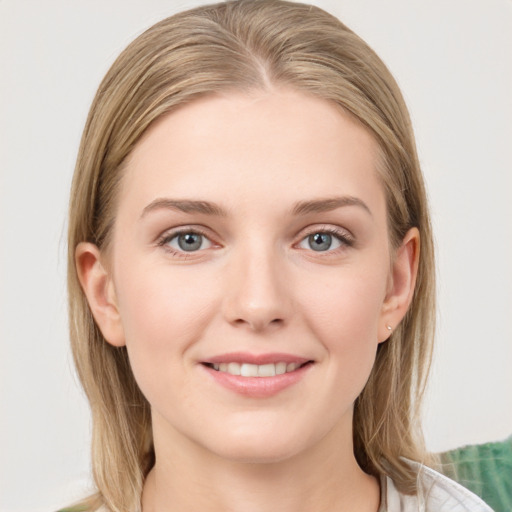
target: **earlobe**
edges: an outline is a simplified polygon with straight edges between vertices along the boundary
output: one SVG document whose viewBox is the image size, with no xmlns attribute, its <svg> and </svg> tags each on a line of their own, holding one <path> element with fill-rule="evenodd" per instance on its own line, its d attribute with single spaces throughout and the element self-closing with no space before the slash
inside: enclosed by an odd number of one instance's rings
<svg viewBox="0 0 512 512">
<path fill-rule="evenodd" d="M 396 328 L 405 315 L 411 303 L 414 293 L 418 268 L 420 248 L 420 236 L 417 228 L 411 228 L 405 236 L 401 245 L 397 250 L 393 261 L 390 276 L 390 282 L 382 310 L 381 325 L 379 329 L 379 341 L 381 342 L 386 340 Z"/>
<path fill-rule="evenodd" d="M 94 318 L 104 337 L 110 344 L 119 347 L 125 345 L 124 332 L 117 304 L 117 300 L 111 276 L 102 263 L 100 251 L 96 245 L 86 242 L 82 242 L 77 247 L 75 253 L 75 262 L 80 283 L 85 294 Z"/>
</svg>

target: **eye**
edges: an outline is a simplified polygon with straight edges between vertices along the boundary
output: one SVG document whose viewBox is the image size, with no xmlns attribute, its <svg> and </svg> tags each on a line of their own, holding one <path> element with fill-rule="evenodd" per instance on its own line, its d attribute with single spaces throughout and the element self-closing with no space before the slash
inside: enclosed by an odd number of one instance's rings
<svg viewBox="0 0 512 512">
<path fill-rule="evenodd" d="M 160 244 L 171 248 L 178 252 L 193 252 L 210 248 L 212 246 L 212 242 L 203 234 L 192 231 L 183 232 L 169 235 L 162 240 Z"/>
<path fill-rule="evenodd" d="M 301 240 L 297 247 L 304 249 L 312 250 L 316 252 L 323 252 L 332 251 L 344 246 L 351 246 L 353 242 L 345 233 L 339 233 L 338 231 L 320 230 L 310 234 Z"/>
<path fill-rule="evenodd" d="M 318 232 L 310 235 L 303 239 L 299 245 L 299 247 L 304 248 L 311 249 L 318 252 L 323 251 L 328 251 L 340 247 L 341 245 L 340 241 L 334 237 L 329 233 L 322 232 Z"/>
</svg>

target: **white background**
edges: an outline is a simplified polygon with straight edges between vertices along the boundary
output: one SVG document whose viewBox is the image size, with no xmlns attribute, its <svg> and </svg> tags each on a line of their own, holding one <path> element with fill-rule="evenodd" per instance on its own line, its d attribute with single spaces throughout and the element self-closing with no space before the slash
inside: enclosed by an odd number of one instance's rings
<svg viewBox="0 0 512 512">
<path fill-rule="evenodd" d="M 141 31 L 168 14 L 205 2 L 150 0 L 0 0 L 0 456 L 0 512 L 50 511 L 74 498 L 87 477 L 89 422 L 87 407 L 73 372 L 67 339 L 65 280 L 65 223 L 67 196 L 80 135 L 94 91 L 114 58 Z M 439 324 L 437 352 L 425 415 L 425 426 L 429 448 L 438 451 L 464 444 L 500 439 L 512 433 L 512 157 L 512 2 L 508 0 L 387 0 L 319 0 L 314 3 L 332 12 L 370 43 L 395 74 L 409 105 L 431 200 L 439 258 Z"/>
</svg>

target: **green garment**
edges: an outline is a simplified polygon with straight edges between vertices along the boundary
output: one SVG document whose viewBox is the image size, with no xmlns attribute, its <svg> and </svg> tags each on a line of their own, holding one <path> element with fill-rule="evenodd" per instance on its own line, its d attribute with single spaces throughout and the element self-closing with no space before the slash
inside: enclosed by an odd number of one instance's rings
<svg viewBox="0 0 512 512">
<path fill-rule="evenodd" d="M 473 445 L 467 446 L 443 453 L 441 457 L 442 466 L 441 471 L 447 476 L 458 482 L 479 496 L 497 512 L 512 512 L 512 436 L 505 441 L 488 443 L 480 445 Z"/>
</svg>

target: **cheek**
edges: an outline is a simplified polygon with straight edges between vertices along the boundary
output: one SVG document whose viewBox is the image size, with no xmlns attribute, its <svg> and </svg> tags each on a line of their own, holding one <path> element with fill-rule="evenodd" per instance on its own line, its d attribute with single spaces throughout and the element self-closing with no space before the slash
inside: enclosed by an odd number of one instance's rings
<svg viewBox="0 0 512 512">
<path fill-rule="evenodd" d="M 359 272 L 351 269 L 336 269 L 323 276 L 303 285 L 302 289 L 310 291 L 306 294 L 302 294 L 301 301 L 304 310 L 309 312 L 307 318 L 312 327 L 326 334 L 320 338 L 337 339 L 344 339 L 348 336 L 353 339 L 368 339 L 372 334 L 376 336 L 386 291 L 387 275 L 384 271 L 375 270 Z"/>
<path fill-rule="evenodd" d="M 316 286 L 310 286 L 311 293 L 302 298 L 302 309 L 309 329 L 321 343 L 332 373 L 332 379 L 346 389 L 351 399 L 355 399 L 366 382 L 374 363 L 378 342 L 378 333 L 381 311 L 385 295 L 387 275 L 384 271 L 354 272 L 339 270 L 327 279 L 324 286 L 320 286 L 321 280 L 316 280 Z"/>
<path fill-rule="evenodd" d="M 142 268 L 127 262 L 118 266 L 116 293 L 131 364 L 140 387 L 144 391 L 146 380 L 169 375 L 174 379 L 180 379 L 179 366 L 182 362 L 182 356 L 200 337 L 213 314 L 215 299 L 213 287 L 208 285 L 209 281 L 197 272 L 174 272 L 166 265 L 147 266 Z"/>
<path fill-rule="evenodd" d="M 116 279 L 116 291 L 120 310 L 127 337 L 132 333 L 144 338 L 147 332 L 160 333 L 156 339 L 147 341 L 156 343 L 158 339 L 172 335 L 179 337 L 183 330 L 193 330 L 200 326 L 208 312 L 208 305 L 212 303 L 215 287 L 208 275 L 191 266 L 176 268 L 163 262 L 151 264 L 151 260 L 144 264 L 126 260 L 117 266 Z"/>
</svg>

